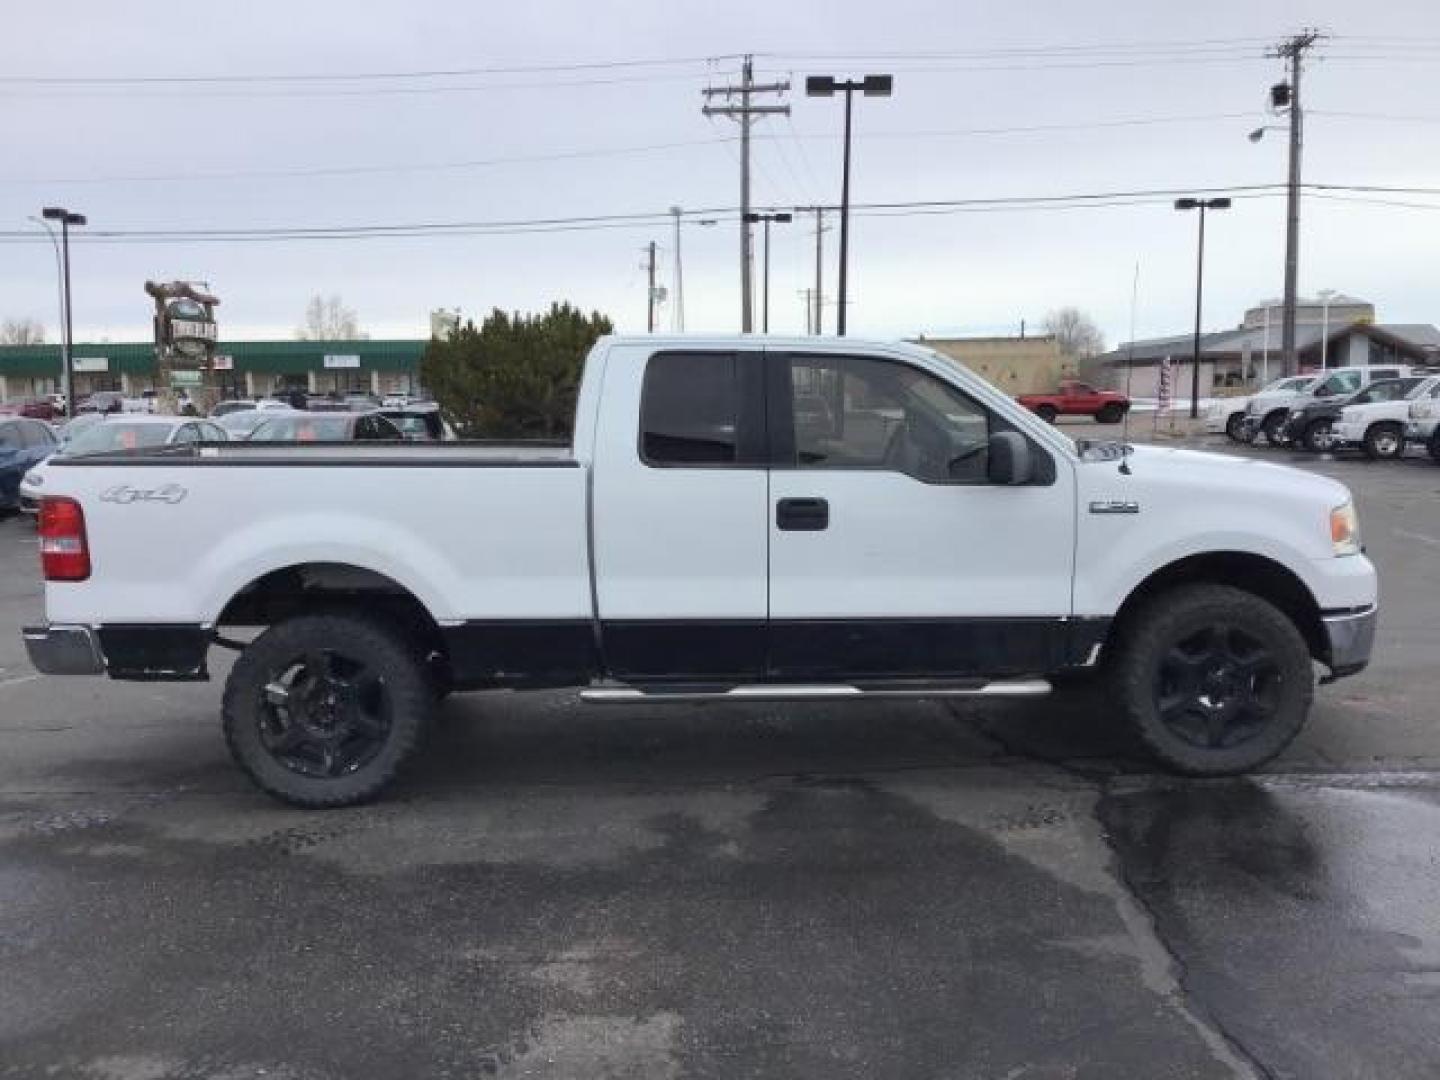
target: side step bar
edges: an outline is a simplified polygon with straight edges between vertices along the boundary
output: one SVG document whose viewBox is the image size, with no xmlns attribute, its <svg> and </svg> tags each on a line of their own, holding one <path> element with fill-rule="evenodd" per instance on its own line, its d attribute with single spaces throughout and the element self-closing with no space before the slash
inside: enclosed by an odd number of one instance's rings
<svg viewBox="0 0 1440 1080">
<path fill-rule="evenodd" d="M 842 684 L 808 684 L 804 685 L 756 684 L 725 687 L 609 686 L 587 688 L 580 693 L 581 701 L 593 704 L 618 704 L 706 702 L 768 702 L 834 700 L 913 699 L 950 697 L 1025 697 L 1042 696 L 1051 692 L 1051 684 L 1043 678 L 1009 680 L 915 684 L 893 683 L 870 686 Z"/>
</svg>

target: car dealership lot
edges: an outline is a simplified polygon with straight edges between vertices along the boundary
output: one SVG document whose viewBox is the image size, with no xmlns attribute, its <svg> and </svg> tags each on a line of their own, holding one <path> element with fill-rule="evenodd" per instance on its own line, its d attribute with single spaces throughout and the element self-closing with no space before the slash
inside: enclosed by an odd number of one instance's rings
<svg viewBox="0 0 1440 1080">
<path fill-rule="evenodd" d="M 1388 463 L 1318 459 L 1257 448 L 1244 456 L 1300 464 L 1351 484 L 1382 586 L 1382 622 L 1374 665 L 1362 675 L 1319 691 L 1310 726 L 1264 777 L 1193 783 L 1153 774 L 1109 725 L 1103 696 L 1088 692 L 996 707 L 953 703 L 582 708 L 569 693 L 453 699 L 418 767 L 385 803 L 323 814 L 286 810 L 255 792 L 231 765 L 218 731 L 219 686 L 40 679 L 26 666 L 17 627 L 41 614 L 31 523 L 0 521 L 0 1063 L 0 1076 L 406 1076 L 1432 1076 L 1440 1059 L 1440 908 L 1432 900 L 1440 887 L 1440 470 L 1423 457 Z"/>
</svg>

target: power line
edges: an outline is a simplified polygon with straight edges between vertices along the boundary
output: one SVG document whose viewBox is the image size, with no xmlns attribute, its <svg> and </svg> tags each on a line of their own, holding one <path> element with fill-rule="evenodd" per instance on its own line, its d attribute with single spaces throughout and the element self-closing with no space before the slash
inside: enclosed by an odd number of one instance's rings
<svg viewBox="0 0 1440 1080">
<path fill-rule="evenodd" d="M 273 226 L 229 229 L 91 230 L 76 240 L 81 243 L 284 241 L 326 239 L 373 239 L 393 236 L 498 235 L 618 228 L 648 228 L 674 220 L 672 210 L 648 212 L 487 221 L 387 223 L 335 226 Z M 912 216 L 959 211 L 1080 209 L 1089 206 L 1133 205 L 1162 202 L 1184 193 L 1227 194 L 1240 198 L 1274 197 L 1285 189 L 1285 184 L 1263 184 L 1122 190 L 1114 191 L 861 203 L 853 204 L 854 212 L 877 216 Z M 1308 183 L 1302 186 L 1309 192 L 1336 195 L 1396 194 L 1440 197 L 1440 187 Z M 734 220 L 740 215 L 736 207 L 703 207 L 683 211 L 681 217 Z M 2 231 L 0 242 L 40 242 L 45 238 L 29 231 Z M 790 207 L 778 206 L 757 209 L 784 210 Z M 1430 205 L 1414 204 L 1428 210 Z"/>
<path fill-rule="evenodd" d="M 707 64 L 717 61 L 739 59 L 741 54 L 723 54 L 711 56 L 635 59 L 526 65 L 485 66 L 464 68 L 342 73 L 240 73 L 216 75 L 102 76 L 45 76 L 11 75 L 0 76 L 0 84 L 49 85 L 99 85 L 104 86 L 170 84 L 186 85 L 283 82 L 289 83 L 408 80 L 469 77 L 491 75 L 532 74 Z"/>
</svg>

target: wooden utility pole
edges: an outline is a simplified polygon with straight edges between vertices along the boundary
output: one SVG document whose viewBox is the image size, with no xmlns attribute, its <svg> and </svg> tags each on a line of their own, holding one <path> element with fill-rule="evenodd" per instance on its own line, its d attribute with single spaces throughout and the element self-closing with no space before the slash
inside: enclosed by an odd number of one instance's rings
<svg viewBox="0 0 1440 1080">
<path fill-rule="evenodd" d="M 1298 373 L 1298 358 L 1295 347 L 1298 274 L 1301 165 L 1303 142 L 1303 114 L 1301 104 L 1301 81 L 1304 54 L 1324 37 L 1317 30 L 1307 30 L 1284 41 L 1271 50 L 1270 56 L 1287 60 L 1289 65 L 1289 83 L 1271 88 L 1272 106 L 1282 106 L 1288 102 L 1289 114 L 1289 154 L 1287 188 L 1286 244 L 1282 325 L 1282 368 L 1285 375 Z"/>
<path fill-rule="evenodd" d="M 740 103 L 720 106 L 704 105 L 701 113 L 706 116 L 724 116 L 737 120 L 740 126 L 741 144 L 740 250 L 741 254 L 741 332 L 750 333 L 753 329 L 753 250 L 750 223 L 747 219 L 750 213 L 750 128 L 755 116 L 767 114 L 789 114 L 790 106 L 775 104 L 763 105 L 751 104 L 752 94 L 783 94 L 791 88 L 788 81 L 760 84 L 754 84 L 752 56 L 747 55 L 743 58 L 741 84 L 705 88 L 702 92 L 707 99 L 723 95 L 728 103 L 734 95 Z"/>
</svg>

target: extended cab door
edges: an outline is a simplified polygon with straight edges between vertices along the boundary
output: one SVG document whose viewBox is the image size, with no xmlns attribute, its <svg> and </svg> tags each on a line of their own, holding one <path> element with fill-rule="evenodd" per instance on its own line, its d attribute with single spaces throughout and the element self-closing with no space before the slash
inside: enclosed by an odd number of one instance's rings
<svg viewBox="0 0 1440 1080">
<path fill-rule="evenodd" d="M 1069 624 L 1075 531 L 1074 483 L 1071 463 L 1031 439 L 1037 474 L 1025 486 L 994 486 L 987 478 L 989 436 L 1011 425 L 936 371 L 898 358 L 797 352 L 768 355 L 770 433 L 773 450 L 768 528 L 770 564 L 770 677 L 781 679 L 937 678 L 1045 672 L 1061 665 L 1073 647 Z"/>
<path fill-rule="evenodd" d="M 635 681 L 751 681 L 764 675 L 766 639 L 768 474 L 765 459 L 763 353 L 738 351 L 624 346 L 610 350 L 604 373 L 603 406 L 598 412 L 592 492 L 595 592 L 606 668 L 615 677 Z"/>
</svg>

